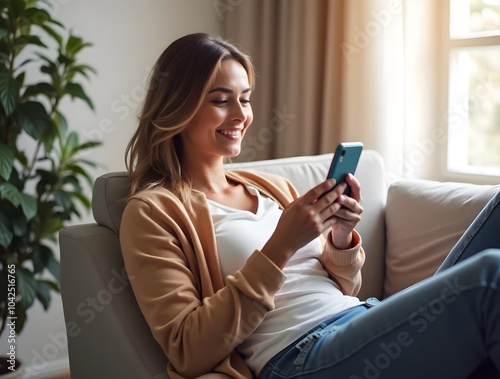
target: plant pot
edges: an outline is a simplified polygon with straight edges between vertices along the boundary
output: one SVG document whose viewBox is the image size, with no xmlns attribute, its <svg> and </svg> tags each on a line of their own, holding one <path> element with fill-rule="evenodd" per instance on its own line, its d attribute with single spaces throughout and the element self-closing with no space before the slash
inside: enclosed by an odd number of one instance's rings
<svg viewBox="0 0 500 379">
<path fill-rule="evenodd" d="M 12 363 L 10 359 L 4 356 L 0 356 L 0 379 L 25 379 L 24 371 L 24 367 L 19 360 L 15 360 L 15 369 L 13 370 L 9 369 L 9 367 L 12 367 Z"/>
</svg>

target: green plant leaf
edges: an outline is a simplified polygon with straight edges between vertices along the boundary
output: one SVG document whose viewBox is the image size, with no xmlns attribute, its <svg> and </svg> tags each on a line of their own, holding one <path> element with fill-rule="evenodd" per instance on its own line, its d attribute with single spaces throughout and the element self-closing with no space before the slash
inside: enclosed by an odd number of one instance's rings
<svg viewBox="0 0 500 379">
<path fill-rule="evenodd" d="M 81 192 L 82 190 L 80 183 L 76 175 L 70 174 L 63 174 L 63 177 L 61 181 L 63 186 L 65 186 L 65 187 L 69 185 L 76 191 Z"/>
<path fill-rule="evenodd" d="M 27 98 L 34 97 L 40 95 L 44 95 L 50 98 L 50 97 L 54 95 L 55 91 L 54 87 L 50 83 L 44 82 L 26 86 L 22 98 Z"/>
<path fill-rule="evenodd" d="M 33 268 L 35 273 L 40 273 L 44 271 L 50 259 L 53 254 L 52 250 L 48 247 L 44 245 L 36 244 L 38 245 L 33 246 L 32 256 L 31 257 L 33 264 Z"/>
<path fill-rule="evenodd" d="M 38 224 L 38 228 L 37 235 L 39 240 L 46 238 L 50 238 L 53 234 L 59 231 L 63 226 L 63 215 L 56 211 L 57 205 L 54 201 L 46 201 L 38 204 L 38 210 L 37 214 Z"/>
<path fill-rule="evenodd" d="M 0 213 L 0 246 L 5 247 L 9 246 L 9 245 L 12 241 L 14 236 L 13 235 L 11 228 L 11 224 L 9 220 L 5 217 L 4 213 Z"/>
<path fill-rule="evenodd" d="M 58 73 L 57 68 L 57 66 L 52 62 L 50 61 L 49 60 L 47 65 L 43 65 L 40 69 L 40 71 L 49 75 L 52 76 Z"/>
<path fill-rule="evenodd" d="M 58 134 L 61 138 L 66 135 L 68 128 L 68 126 L 67 121 L 65 117 L 61 112 L 57 111 L 56 111 L 54 115 L 53 120 L 57 128 L 58 132 Z"/>
<path fill-rule="evenodd" d="M 46 192 L 47 191 L 49 191 L 55 186 L 59 179 L 57 173 L 53 171 L 44 170 L 42 169 L 37 169 L 37 174 L 40 178 L 38 182 L 36 187 L 37 193 L 40 196 Z"/>
<path fill-rule="evenodd" d="M 12 23 L 12 21 L 21 17 L 24 11 L 26 6 L 24 1 L 22 0 L 12 0 L 8 2 L 8 13 Z"/>
<path fill-rule="evenodd" d="M 46 46 L 41 40 L 38 36 L 32 35 L 27 35 L 26 34 L 19 36 L 13 43 L 14 47 L 21 48 L 21 49 L 28 45 L 33 45 L 41 47 L 46 47 Z"/>
<path fill-rule="evenodd" d="M 14 111 L 18 102 L 19 96 L 19 88 L 17 82 L 8 72 L 2 71 L 0 73 L 0 102 L 2 105 L 7 116 L 11 115 Z"/>
<path fill-rule="evenodd" d="M 33 218 L 36 214 L 37 210 L 37 200 L 32 196 L 22 192 L 16 187 L 10 183 L 4 183 L 0 185 L 0 197 L 10 202 L 16 207 L 20 206 L 24 214 L 28 220 Z"/>
<path fill-rule="evenodd" d="M 19 105 L 17 113 L 18 121 L 24 131 L 34 139 L 37 140 L 41 138 L 50 128 L 52 123 L 47 111 L 41 103 L 36 101 L 29 101 Z"/>
<path fill-rule="evenodd" d="M 15 159 L 17 159 L 22 166 L 25 167 L 28 165 L 28 160 L 24 152 L 20 151 L 17 151 L 13 154 L 15 155 Z"/>
<path fill-rule="evenodd" d="M 24 214 L 28 220 L 32 219 L 36 215 L 37 211 L 37 199 L 34 197 L 24 193 L 22 194 L 23 198 L 21 204 L 22 209 Z"/>
<path fill-rule="evenodd" d="M 92 161 L 85 159 L 79 159 L 74 162 L 78 162 L 79 165 L 86 165 L 93 168 L 100 166 L 100 164 L 93 161 Z M 100 145 L 103 143 L 99 142 L 99 146 Z"/>
<path fill-rule="evenodd" d="M 68 134 L 65 145 L 65 149 L 67 150 L 68 157 L 72 156 L 74 154 L 75 150 L 78 145 L 78 135 L 77 133 L 72 131 Z"/>
<path fill-rule="evenodd" d="M 1 52 L 0 50 L 0 61 L 2 64 L 1 69 L 2 67 L 2 71 L 6 72 L 7 70 L 6 63 L 7 65 L 9 61 L 9 57 L 5 52 Z"/>
<path fill-rule="evenodd" d="M 95 147 L 102 145 L 102 141 L 86 141 L 88 142 L 83 143 L 76 147 L 75 151 L 81 151 L 94 148 Z M 95 167 L 94 166 L 95 164 L 92 161 L 91 166 Z"/>
<path fill-rule="evenodd" d="M 63 208 L 66 211 L 71 211 L 73 207 L 73 203 L 71 198 L 71 194 L 65 191 L 61 190 L 57 190 L 53 192 L 54 200 L 56 204 Z"/>
<path fill-rule="evenodd" d="M 43 25 L 51 19 L 50 15 L 46 10 L 38 8 L 32 7 L 30 7 L 25 10 L 23 17 L 24 16 L 25 20 L 30 22 L 31 24 L 42 25 Z"/>
<path fill-rule="evenodd" d="M 16 207 L 20 205 L 22 201 L 22 194 L 17 187 L 10 183 L 7 182 L 5 183 L 0 184 L 0 198 L 7 200 L 11 203 Z"/>
<path fill-rule="evenodd" d="M 72 163 L 65 165 L 65 170 L 69 170 L 76 174 L 78 174 L 84 177 L 89 184 L 91 187 L 93 183 L 93 182 L 92 178 L 87 171 L 82 168 L 82 167 L 76 164 Z"/>
<path fill-rule="evenodd" d="M 0 39 L 4 37 L 8 34 L 8 31 L 6 29 L 2 28 L 0 28 Z"/>
<path fill-rule="evenodd" d="M 71 81 L 76 74 L 80 74 L 87 78 L 89 77 L 89 72 L 96 74 L 96 70 L 92 67 L 88 65 L 81 64 L 79 65 L 73 65 L 67 69 L 70 76 L 69 77 Z"/>
<path fill-rule="evenodd" d="M 20 266 L 16 267 L 17 291 L 20 296 L 20 303 L 23 308 L 28 309 L 33 303 L 36 297 L 37 287 L 37 283 L 33 273 L 29 270 Z"/>
<path fill-rule="evenodd" d="M 14 162 L 14 158 L 15 156 L 11 149 L 5 145 L 1 143 L 0 144 L 0 177 L 1 177 L 6 180 L 9 180 L 12 170 Z"/>
<path fill-rule="evenodd" d="M 79 98 L 85 101 L 92 110 L 94 109 L 94 106 L 91 100 L 87 95 L 80 84 L 74 82 L 70 82 L 66 84 L 65 89 L 70 96 L 74 99 L 75 98 Z"/>
<path fill-rule="evenodd" d="M 83 49 L 83 48 L 92 46 L 92 44 L 87 42 L 85 42 L 79 37 L 72 35 L 70 35 L 66 43 L 65 49 L 66 55 L 67 55 L 72 58 L 74 58 L 77 53 Z"/>
<path fill-rule="evenodd" d="M 25 72 L 21 72 L 15 79 L 18 85 L 18 88 L 22 88 L 24 84 L 25 76 L 26 75 Z"/>
<path fill-rule="evenodd" d="M 54 255 L 52 255 L 49 260 L 47 264 L 47 268 L 48 270 L 59 283 L 60 281 L 60 262 L 56 259 Z M 59 292 L 60 290 L 59 286 L 55 283 L 54 284 L 53 289 Z"/>
<path fill-rule="evenodd" d="M 50 154 L 52 151 L 55 143 L 58 136 L 58 129 L 53 120 L 51 118 L 50 122 L 50 126 L 42 136 L 39 141 L 43 144 L 46 155 L 47 154 Z M 53 157 L 49 156 L 46 156 L 39 160 L 43 159 L 50 160 L 52 164 L 52 169 L 56 167 Z"/>
<path fill-rule="evenodd" d="M 59 47 L 62 47 L 63 42 L 63 38 L 51 27 L 45 23 L 38 25 L 43 29 L 44 29 L 46 33 L 50 35 L 53 39 L 57 41 Z"/>
<path fill-rule="evenodd" d="M 37 295 L 38 300 L 41 302 L 45 310 L 48 310 L 51 302 L 51 291 L 60 292 L 60 289 L 57 283 L 47 280 L 38 280 Z"/>
<path fill-rule="evenodd" d="M 64 66 L 69 66 L 74 64 L 75 60 L 76 59 L 67 56 L 61 53 L 60 53 L 58 57 L 58 62 L 62 64 Z"/>
<path fill-rule="evenodd" d="M 42 305 L 45 311 L 47 311 L 50 305 L 51 299 L 51 291 L 50 293 L 51 288 L 49 286 L 46 282 L 46 281 L 39 280 L 38 282 L 37 280 L 37 287 L 36 296 Z"/>
<path fill-rule="evenodd" d="M 80 192 L 71 192 L 72 196 L 77 197 L 75 198 L 79 199 L 82 204 L 86 209 L 90 209 L 91 207 L 91 202 L 89 198 L 82 193 Z"/>
<path fill-rule="evenodd" d="M 44 283 L 46 283 L 46 285 L 50 287 L 50 289 L 56 292 L 60 292 L 60 288 L 59 284 L 53 281 L 47 280 L 43 280 Z M 56 259 L 55 261 L 58 263 L 59 263 Z"/>
<path fill-rule="evenodd" d="M 12 224 L 12 228 L 11 231 L 13 232 L 14 236 L 22 237 L 27 235 L 28 225 L 28 223 L 25 216 L 23 212 L 16 208 L 7 213 L 10 220 Z"/>
</svg>

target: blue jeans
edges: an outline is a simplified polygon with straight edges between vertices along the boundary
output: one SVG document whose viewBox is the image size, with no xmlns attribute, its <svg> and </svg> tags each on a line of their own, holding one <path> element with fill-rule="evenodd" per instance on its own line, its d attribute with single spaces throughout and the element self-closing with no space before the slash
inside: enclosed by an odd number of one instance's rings
<svg viewBox="0 0 500 379">
<path fill-rule="evenodd" d="M 322 323 L 272 358 L 259 374 L 259 379 L 283 378 L 342 379 L 374 379 L 378 378 L 411 379 L 433 378 L 440 379 L 475 378 L 500 378 L 500 194 L 497 194 L 484 208 L 454 247 L 435 275 L 373 306 L 373 302 L 340 313 Z"/>
</svg>

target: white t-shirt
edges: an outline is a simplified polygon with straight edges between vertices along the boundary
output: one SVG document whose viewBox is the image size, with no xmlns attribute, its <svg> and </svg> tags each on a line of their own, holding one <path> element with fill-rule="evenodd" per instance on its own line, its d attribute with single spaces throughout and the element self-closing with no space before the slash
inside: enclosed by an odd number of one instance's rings
<svg viewBox="0 0 500 379">
<path fill-rule="evenodd" d="M 256 375 L 270 359 L 306 332 L 334 314 L 361 304 L 359 298 L 343 295 L 335 282 L 331 280 L 319 260 L 323 249 L 319 237 L 296 252 L 283 269 L 286 279 L 282 287 L 275 296 L 275 309 L 269 312 L 253 334 L 240 344 L 238 351 L 243 354 L 248 365 Z M 214 224 L 219 257 L 224 278 L 239 270 L 254 251 L 263 247 L 274 231 L 281 215 L 282 211 L 273 200 L 263 196 L 253 187 L 247 186 L 248 191 L 258 197 L 258 209 L 256 213 L 236 209 L 222 205 L 210 200 L 208 201 Z M 243 320 L 251 325 L 252 320 Z"/>
</svg>

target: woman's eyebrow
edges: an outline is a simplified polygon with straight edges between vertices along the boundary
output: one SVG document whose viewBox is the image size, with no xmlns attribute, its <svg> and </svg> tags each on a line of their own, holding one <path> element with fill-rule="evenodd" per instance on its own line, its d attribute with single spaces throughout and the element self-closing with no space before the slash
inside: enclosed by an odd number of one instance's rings
<svg viewBox="0 0 500 379">
<path fill-rule="evenodd" d="M 209 93 L 217 92 L 221 92 L 225 93 L 232 94 L 234 91 L 228 88 L 222 87 L 218 87 L 209 91 Z M 246 89 L 242 91 L 242 93 L 246 93 L 251 91 L 251 88 L 246 88 Z"/>
</svg>

